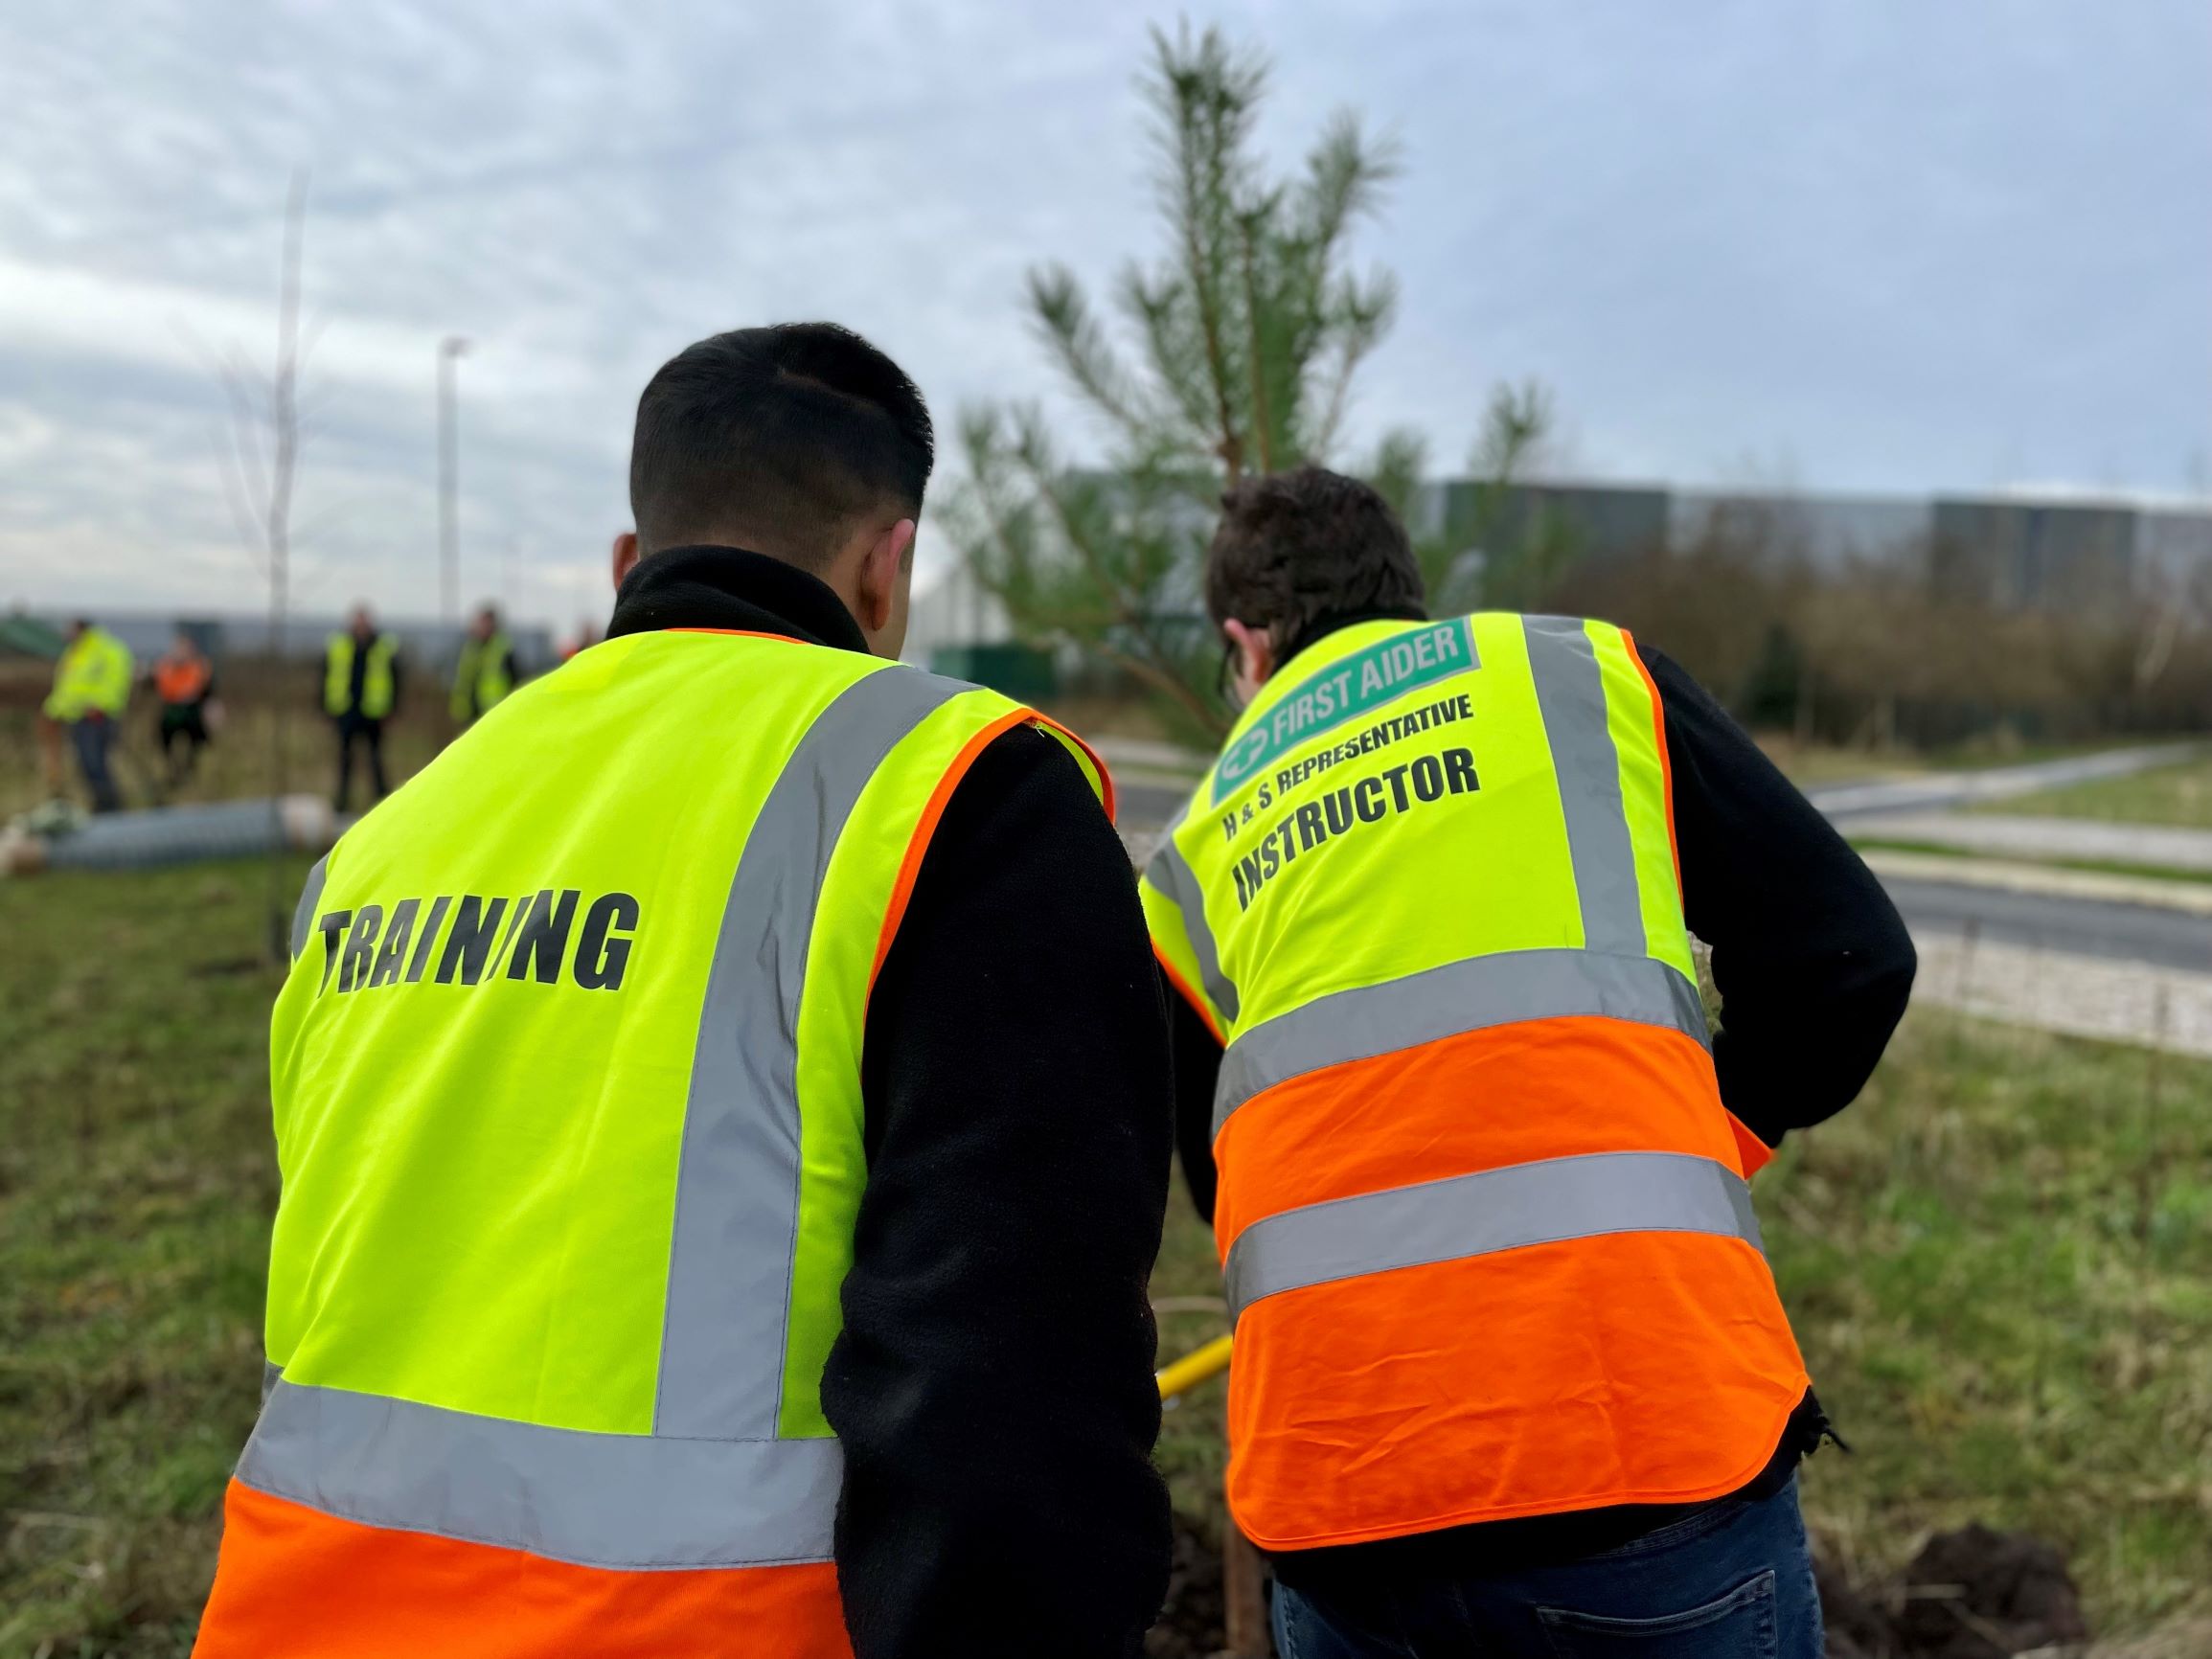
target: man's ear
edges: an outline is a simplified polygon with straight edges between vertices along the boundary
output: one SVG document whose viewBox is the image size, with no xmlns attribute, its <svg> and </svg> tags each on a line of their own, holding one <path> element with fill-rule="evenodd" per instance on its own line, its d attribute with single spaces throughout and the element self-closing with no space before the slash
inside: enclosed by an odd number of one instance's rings
<svg viewBox="0 0 2212 1659">
<path fill-rule="evenodd" d="M 1236 678 L 1248 695 L 1270 677 L 1277 667 L 1271 631 L 1268 627 L 1254 627 L 1234 617 L 1223 621 L 1222 631 L 1238 652 Z"/>
<path fill-rule="evenodd" d="M 625 531 L 614 536 L 611 552 L 611 566 L 613 584 L 618 591 L 630 571 L 635 568 L 641 557 L 638 536 L 634 531 Z"/>
<path fill-rule="evenodd" d="M 909 564 L 917 530 L 915 519 L 901 518 L 878 534 L 864 552 L 857 573 L 855 619 L 871 641 L 891 625 L 901 581 Z"/>
</svg>

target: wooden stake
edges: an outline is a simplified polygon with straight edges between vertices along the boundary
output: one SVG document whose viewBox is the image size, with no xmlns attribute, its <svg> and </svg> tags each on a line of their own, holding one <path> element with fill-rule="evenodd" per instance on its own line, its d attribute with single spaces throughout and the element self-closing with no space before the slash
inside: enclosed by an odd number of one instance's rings
<svg viewBox="0 0 2212 1659">
<path fill-rule="evenodd" d="M 1233 1520 L 1224 1519 L 1223 1581 L 1226 1648 L 1226 1659 L 1271 1659 L 1274 1653 L 1268 1623 L 1265 1591 L 1266 1569 L 1259 1550 L 1243 1535 Z"/>
</svg>

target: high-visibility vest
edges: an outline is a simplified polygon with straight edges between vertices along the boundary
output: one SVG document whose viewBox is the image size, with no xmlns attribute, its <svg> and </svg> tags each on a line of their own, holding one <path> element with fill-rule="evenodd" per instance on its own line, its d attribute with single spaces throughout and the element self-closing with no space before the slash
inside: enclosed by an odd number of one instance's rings
<svg viewBox="0 0 2212 1659">
<path fill-rule="evenodd" d="M 57 665 L 54 686 L 42 708 L 47 717 L 63 722 L 75 722 L 94 712 L 118 719 L 127 707 L 134 667 L 132 652 L 116 636 L 98 626 L 88 626 L 65 648 Z"/>
<path fill-rule="evenodd" d="M 1155 947 L 1169 974 L 1225 1043 L 1214 1117 L 1218 1242 L 1236 1327 L 1228 1499 L 1240 1527 L 1273 1550 L 1346 1544 L 1470 1523 L 1627 1504 L 1677 1504 L 1730 1493 L 1766 1466 L 1809 1384 L 1764 1256 L 1745 1181 L 1764 1152 L 1722 1107 L 1679 898 L 1661 706 L 1628 634 L 1597 622 L 1489 613 L 1438 623 L 1364 623 L 1324 637 L 1266 683 L 1149 865 L 1142 891 Z"/>
<path fill-rule="evenodd" d="M 211 1659 L 275 1654 L 564 1656 L 850 1655 L 831 1549 L 842 1464 L 819 1394 L 866 1172 L 860 1064 L 867 1000 L 946 796 L 990 739 L 1021 721 L 1056 731 L 1105 795 L 1105 772 L 1078 741 L 996 693 L 860 654 L 770 636 L 678 630 L 610 639 L 518 692 L 500 719 L 476 726 L 346 836 L 309 877 L 272 1025 L 272 1089 L 283 1189 L 270 1252 L 264 1407 L 226 1496 L 226 1534 L 197 1651 Z"/>
<path fill-rule="evenodd" d="M 352 677 L 357 642 L 350 630 L 331 634 L 327 645 L 324 699 L 326 713 L 334 717 L 354 712 L 369 719 L 384 719 L 392 714 L 396 700 L 396 683 L 393 666 L 399 648 L 396 638 L 378 632 L 368 643 L 359 705 L 356 711 L 352 699 Z"/>
<path fill-rule="evenodd" d="M 449 711 L 454 721 L 465 724 L 486 714 L 515 689 L 509 666 L 512 650 L 510 639 L 502 632 L 496 632 L 481 642 L 471 635 L 464 639 L 449 700 Z"/>
<path fill-rule="evenodd" d="M 206 693 L 212 682 L 213 670 L 207 659 L 195 651 L 180 652 L 171 651 L 158 660 L 153 670 L 156 694 L 161 702 L 171 705 L 188 705 L 199 701 Z"/>
</svg>

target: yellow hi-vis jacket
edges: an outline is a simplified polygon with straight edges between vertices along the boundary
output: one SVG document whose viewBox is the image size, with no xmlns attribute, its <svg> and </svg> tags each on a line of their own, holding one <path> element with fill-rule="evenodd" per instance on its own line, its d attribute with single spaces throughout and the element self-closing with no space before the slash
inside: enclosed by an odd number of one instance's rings
<svg viewBox="0 0 2212 1659">
<path fill-rule="evenodd" d="M 363 648 L 349 629 L 331 633 L 326 644 L 324 708 L 332 718 L 355 712 L 366 719 L 384 719 L 395 711 L 397 689 L 394 663 L 399 647 L 392 635 L 376 632 L 367 643 L 359 708 L 353 707 L 352 681 L 355 653 Z"/>
<path fill-rule="evenodd" d="M 502 630 L 480 642 L 471 634 L 463 643 L 449 697 L 449 713 L 454 721 L 464 725 L 483 716 L 513 693 L 514 682 L 510 668 L 512 643 Z"/>
<path fill-rule="evenodd" d="M 1631 642 L 1619 628 L 1579 619 L 1486 614 L 1436 622 L 1358 624 L 1324 637 L 1267 682 L 1148 866 L 1142 893 L 1155 948 L 1172 978 L 1225 1044 L 1215 1105 L 1216 1233 L 1237 1332 L 1229 1399 L 1231 1510 L 1249 1536 L 1274 1550 L 1351 1543 L 1491 1520 L 1613 1506 L 1684 1503 L 1733 1492 L 1765 1467 L 1809 1384 L 1767 1263 L 1745 1179 L 1766 1153 L 1721 1104 L 1679 896 L 1661 705 Z"/>
<path fill-rule="evenodd" d="M 110 718 L 120 718 L 128 705 L 134 667 L 133 654 L 117 637 L 102 627 L 90 626 L 66 648 L 57 662 L 53 689 L 43 705 L 44 715 L 59 722 L 76 722 L 94 711 Z"/>
<path fill-rule="evenodd" d="M 861 654 L 768 635 L 671 630 L 610 639 L 518 691 L 347 834 L 309 878 L 271 1030 L 272 1089 L 283 1189 L 270 1255 L 265 1404 L 226 1498 L 226 1534 L 197 1651 L 211 1659 L 311 1651 L 322 1659 L 467 1653 L 535 1659 L 613 1651 L 690 1659 L 731 1653 L 830 1659 L 850 1655 L 831 1549 L 843 1466 L 820 1395 L 866 1173 L 860 1063 L 867 998 L 945 801 L 972 759 L 1008 726 L 1041 717 L 995 693 Z M 1104 772 L 1075 739 L 1060 734 L 1103 791 Z"/>
</svg>

